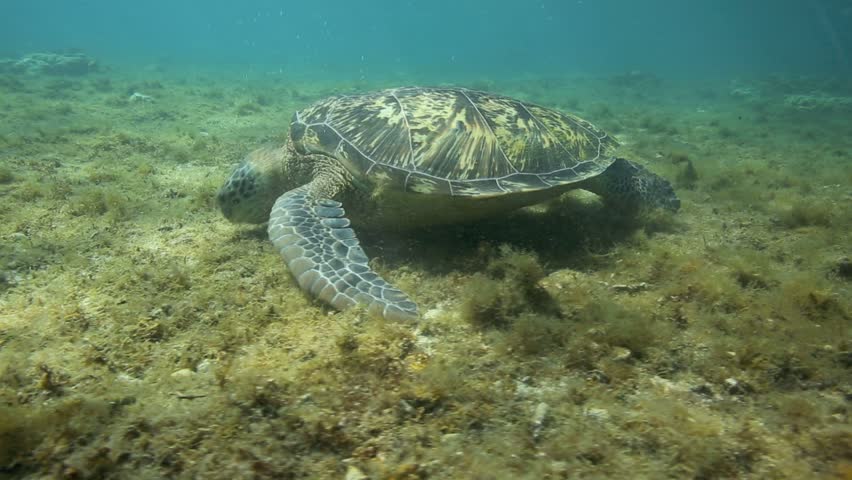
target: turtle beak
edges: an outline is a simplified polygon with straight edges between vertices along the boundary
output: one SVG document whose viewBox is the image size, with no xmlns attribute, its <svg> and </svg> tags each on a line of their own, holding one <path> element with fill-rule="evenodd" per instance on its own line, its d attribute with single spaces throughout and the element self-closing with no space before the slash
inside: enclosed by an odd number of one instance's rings
<svg viewBox="0 0 852 480">
<path fill-rule="evenodd" d="M 661 178 L 660 180 L 666 184 L 659 186 L 660 192 L 659 203 L 662 208 L 671 212 L 676 212 L 680 209 L 681 203 L 670 183 L 666 180 Z"/>
<path fill-rule="evenodd" d="M 226 182 L 219 190 L 216 196 L 217 204 L 220 210 L 227 219 L 233 221 L 232 217 L 233 211 L 231 204 L 230 189 L 226 188 L 228 184 Z"/>
<path fill-rule="evenodd" d="M 233 223 L 262 223 L 268 219 L 269 209 L 258 204 L 259 192 L 262 183 L 255 168 L 250 162 L 244 161 L 234 171 L 216 195 L 218 205 L 224 216 Z"/>
<path fill-rule="evenodd" d="M 284 175 L 285 161 L 288 157 L 288 150 L 271 145 L 259 148 L 247 154 L 243 161 L 237 166 L 217 194 L 217 201 L 220 209 L 226 218 L 232 222 L 258 224 L 268 221 L 271 209 L 277 197 L 292 187 L 288 188 L 288 178 Z"/>
</svg>

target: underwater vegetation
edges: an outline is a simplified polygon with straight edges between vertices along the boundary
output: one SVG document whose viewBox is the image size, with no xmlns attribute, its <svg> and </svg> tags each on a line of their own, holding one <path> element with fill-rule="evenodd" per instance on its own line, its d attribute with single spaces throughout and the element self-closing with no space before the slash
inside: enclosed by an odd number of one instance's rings
<svg viewBox="0 0 852 480">
<path fill-rule="evenodd" d="M 231 226 L 215 209 L 215 193 L 235 162 L 260 143 L 281 141 L 293 110 L 329 94 L 421 82 L 403 77 L 353 84 L 294 81 L 262 76 L 211 77 L 191 72 L 114 69 L 69 77 L 13 71 L 0 74 L 0 108 L 9 118 L 0 129 L 0 472 L 16 478 L 580 478 L 849 478 L 852 474 L 852 375 L 852 176 L 847 111 L 794 97 L 845 98 L 851 93 L 829 80 L 776 77 L 696 86 L 639 71 L 604 78 L 574 76 L 511 80 L 473 78 L 457 82 L 576 112 L 620 137 L 623 154 L 671 180 L 684 204 L 680 212 L 627 219 L 590 194 L 575 191 L 549 203 L 476 224 L 397 234 L 362 232 L 373 269 L 413 296 L 424 310 L 418 325 L 388 323 L 357 309 L 339 314 L 303 296 L 266 240 L 264 228 Z M 134 92 L 152 99 L 130 101 Z"/>
</svg>

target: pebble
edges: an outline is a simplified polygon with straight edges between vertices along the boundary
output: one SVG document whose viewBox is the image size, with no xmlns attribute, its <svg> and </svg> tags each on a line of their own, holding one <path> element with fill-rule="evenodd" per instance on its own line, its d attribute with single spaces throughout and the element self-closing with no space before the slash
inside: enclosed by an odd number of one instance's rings
<svg viewBox="0 0 852 480">
<path fill-rule="evenodd" d="M 128 102 L 133 103 L 152 103 L 154 100 L 154 98 L 148 95 L 143 94 L 138 92 L 135 92 L 128 98 Z"/>
<path fill-rule="evenodd" d="M 208 359 L 204 359 L 197 365 L 196 370 L 199 373 L 208 373 L 211 371 L 212 367 L 212 362 Z"/>
<path fill-rule="evenodd" d="M 586 408 L 583 413 L 588 417 L 592 418 L 599 421 L 607 421 L 610 417 L 608 410 L 601 408 Z"/>
<path fill-rule="evenodd" d="M 536 407 L 534 411 L 532 422 L 535 427 L 538 427 L 542 426 L 546 419 L 546 417 L 549 411 L 549 405 L 544 402 L 540 402 Z"/>
<path fill-rule="evenodd" d="M 835 265 L 834 270 L 840 278 L 848 279 L 852 278 L 852 261 L 847 257 L 843 257 L 837 261 Z"/>
<path fill-rule="evenodd" d="M 358 468 L 352 465 L 348 465 L 345 476 L 345 480 L 365 480 L 369 478 L 365 473 Z"/>
<path fill-rule="evenodd" d="M 714 397 L 713 396 L 713 391 L 710 385 L 705 383 L 691 388 L 690 391 L 693 393 L 710 398 Z"/>
<path fill-rule="evenodd" d="M 540 435 L 545 423 L 547 419 L 547 415 L 549 411 L 549 405 L 544 402 L 539 402 L 534 411 L 532 420 L 533 430 L 533 438 L 538 438 Z"/>
<path fill-rule="evenodd" d="M 191 377 L 194 373 L 191 369 L 185 368 L 176 371 L 171 374 L 172 379 L 173 378 L 187 378 Z"/>
<path fill-rule="evenodd" d="M 612 285 L 611 288 L 617 292 L 636 293 L 648 289 L 649 285 L 645 282 L 642 282 L 637 284 L 620 284 Z"/>
<path fill-rule="evenodd" d="M 436 320 L 446 312 L 441 308 L 433 308 L 426 311 L 423 315 L 423 320 Z"/>
<path fill-rule="evenodd" d="M 131 376 L 125 373 L 119 373 L 116 378 L 120 381 L 122 382 L 129 383 L 141 383 L 141 380 L 137 378 Z"/>
<path fill-rule="evenodd" d="M 688 384 L 681 382 L 676 382 L 657 376 L 655 376 L 650 378 L 650 383 L 663 394 L 682 393 L 689 392 L 690 388 Z"/>
<path fill-rule="evenodd" d="M 733 378 L 727 378 L 724 382 L 726 392 L 732 395 L 742 395 L 748 393 L 752 391 L 752 389 L 747 383 L 739 381 Z"/>
<path fill-rule="evenodd" d="M 612 357 L 614 361 L 624 361 L 628 360 L 632 356 L 632 352 L 628 349 L 623 347 L 615 347 L 613 350 L 613 357 Z"/>
</svg>

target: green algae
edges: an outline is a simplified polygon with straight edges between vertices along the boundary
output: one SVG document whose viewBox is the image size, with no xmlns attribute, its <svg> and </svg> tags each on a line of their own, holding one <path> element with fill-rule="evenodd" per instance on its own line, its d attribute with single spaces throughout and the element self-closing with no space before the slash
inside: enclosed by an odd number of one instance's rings
<svg viewBox="0 0 852 480">
<path fill-rule="evenodd" d="M 511 81 L 472 79 L 461 82 L 572 110 L 620 134 L 624 155 L 675 181 L 684 206 L 679 214 L 626 219 L 589 195 L 571 194 L 539 207 L 478 224 L 393 236 L 367 231 L 361 236 L 378 272 L 411 294 L 425 312 L 419 326 L 386 323 L 361 311 L 330 312 L 302 295 L 259 229 L 231 226 L 215 210 L 213 196 L 232 165 L 257 144 L 282 139 L 293 109 L 329 94 L 417 81 L 393 79 L 370 85 L 324 84 L 118 71 L 62 81 L 2 76 L 0 94 L 13 118 L 0 127 L 0 348 L 0 463 L 13 476 L 132 478 L 194 477 L 341 478 L 351 466 L 373 478 L 673 478 L 806 478 L 850 475 L 850 282 L 838 273 L 841 258 L 852 256 L 847 127 L 840 111 L 823 113 L 810 134 L 800 134 L 800 121 L 812 112 L 788 108 L 783 96 L 831 87 L 766 78 L 755 101 L 728 97 L 727 87 L 709 85 L 694 99 L 693 88 L 647 74 L 598 79 L 568 77 Z M 711 110 L 687 108 L 667 96 L 692 99 Z M 153 104 L 127 102 L 136 91 L 156 97 Z"/>
</svg>

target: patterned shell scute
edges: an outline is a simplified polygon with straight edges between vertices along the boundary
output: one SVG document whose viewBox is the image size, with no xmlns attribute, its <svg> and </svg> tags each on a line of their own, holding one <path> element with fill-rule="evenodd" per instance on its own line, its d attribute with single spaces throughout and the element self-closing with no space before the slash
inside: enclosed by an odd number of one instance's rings
<svg viewBox="0 0 852 480">
<path fill-rule="evenodd" d="M 613 162 L 612 152 L 618 143 L 614 139 L 590 123 L 575 116 L 498 95 L 459 88 L 428 88 L 410 87 L 382 91 L 363 95 L 333 97 L 314 104 L 296 113 L 291 124 L 291 135 L 295 148 L 301 153 L 318 153 L 337 157 L 353 174 L 386 180 L 412 192 L 468 196 L 484 196 L 543 189 L 572 183 L 599 174 Z"/>
</svg>

